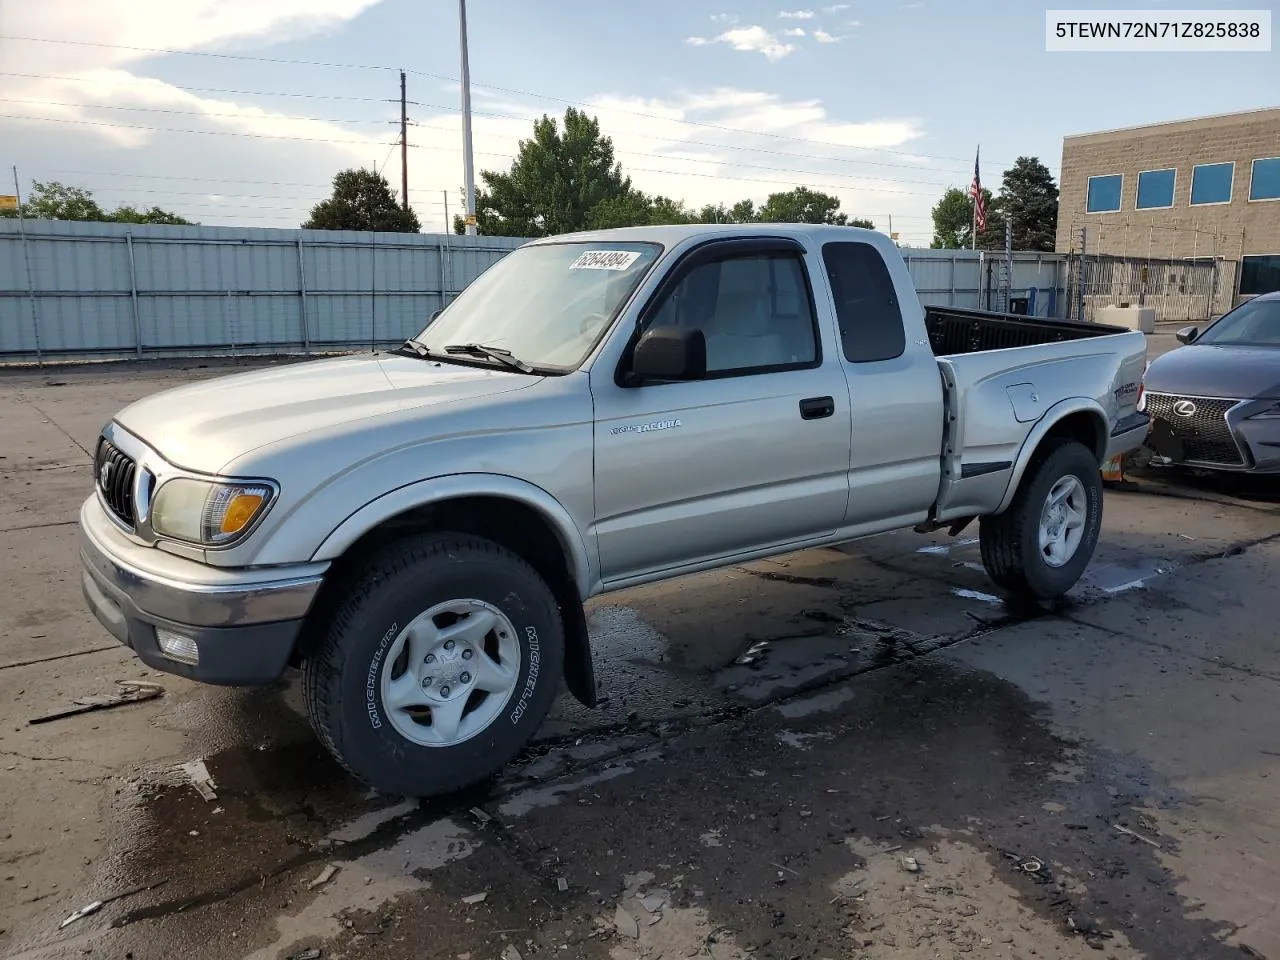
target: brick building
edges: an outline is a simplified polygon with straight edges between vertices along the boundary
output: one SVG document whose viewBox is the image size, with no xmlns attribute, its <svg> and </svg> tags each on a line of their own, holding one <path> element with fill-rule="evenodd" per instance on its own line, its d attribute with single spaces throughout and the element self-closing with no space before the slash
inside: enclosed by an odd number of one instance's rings
<svg viewBox="0 0 1280 960">
<path fill-rule="evenodd" d="M 1087 253 L 1169 260 L 1220 258 L 1234 266 L 1236 294 L 1244 296 L 1280 289 L 1280 107 L 1064 137 L 1060 179 L 1060 201 L 1056 248 L 1059 252 L 1079 251 L 1083 227 Z"/>
</svg>

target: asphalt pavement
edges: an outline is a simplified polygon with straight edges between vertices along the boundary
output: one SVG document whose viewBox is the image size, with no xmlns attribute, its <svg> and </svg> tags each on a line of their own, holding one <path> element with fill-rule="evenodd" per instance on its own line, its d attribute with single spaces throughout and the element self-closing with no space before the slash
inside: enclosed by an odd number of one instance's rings
<svg viewBox="0 0 1280 960">
<path fill-rule="evenodd" d="M 589 606 L 603 705 L 590 711 L 562 697 L 534 745 L 497 780 L 462 796 L 422 804 L 374 794 L 347 778 L 315 742 L 302 714 L 296 679 L 257 691 L 204 687 L 145 669 L 88 615 L 79 594 L 75 515 L 90 487 L 89 452 L 103 420 L 133 398 L 236 366 L 205 361 L 53 368 L 0 373 L 0 573 L 8 585 L 0 616 L 0 956 L 19 958 L 503 958 L 1079 958 L 1280 957 L 1280 643 L 1271 618 L 1280 547 L 1280 505 L 1270 488 L 1145 474 L 1107 493 L 1100 550 L 1081 584 L 1061 604 L 1009 605 L 981 572 L 974 529 L 954 538 L 901 533 L 749 564 L 600 598 Z M 163 687 L 158 698 L 32 725 L 30 721 L 138 679 Z M 102 907 L 62 927 L 67 917 L 97 900 Z"/>
</svg>

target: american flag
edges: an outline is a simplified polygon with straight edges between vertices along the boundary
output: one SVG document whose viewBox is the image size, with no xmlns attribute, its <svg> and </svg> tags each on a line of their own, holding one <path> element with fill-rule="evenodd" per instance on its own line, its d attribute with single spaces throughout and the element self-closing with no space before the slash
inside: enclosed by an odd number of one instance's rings
<svg viewBox="0 0 1280 960">
<path fill-rule="evenodd" d="M 969 192 L 975 203 L 974 221 L 976 232 L 985 229 L 986 221 L 985 203 L 982 190 L 979 171 L 979 151 L 975 153 L 975 165 L 973 181 Z"/>
</svg>

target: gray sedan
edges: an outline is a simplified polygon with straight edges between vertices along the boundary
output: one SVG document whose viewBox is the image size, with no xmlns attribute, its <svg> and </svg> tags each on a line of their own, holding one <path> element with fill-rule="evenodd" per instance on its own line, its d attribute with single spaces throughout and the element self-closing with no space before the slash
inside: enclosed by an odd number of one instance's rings
<svg viewBox="0 0 1280 960">
<path fill-rule="evenodd" d="M 1151 362 L 1144 376 L 1138 410 L 1145 410 L 1152 420 L 1147 443 L 1153 453 L 1152 464 L 1244 473 L 1280 473 L 1280 291 L 1255 297 L 1227 313 L 1202 331 L 1194 326 L 1183 328 L 1175 335 L 1183 345 Z"/>
</svg>

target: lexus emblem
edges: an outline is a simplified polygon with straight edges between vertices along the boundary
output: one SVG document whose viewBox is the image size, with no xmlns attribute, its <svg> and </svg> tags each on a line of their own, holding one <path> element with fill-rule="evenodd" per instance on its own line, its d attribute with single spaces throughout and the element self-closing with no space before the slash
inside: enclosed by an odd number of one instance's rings
<svg viewBox="0 0 1280 960">
<path fill-rule="evenodd" d="M 1197 408 L 1194 402 L 1187 400 L 1179 400 L 1173 404 L 1172 409 L 1177 416 L 1184 417 L 1192 417 L 1196 412 Z"/>
</svg>

